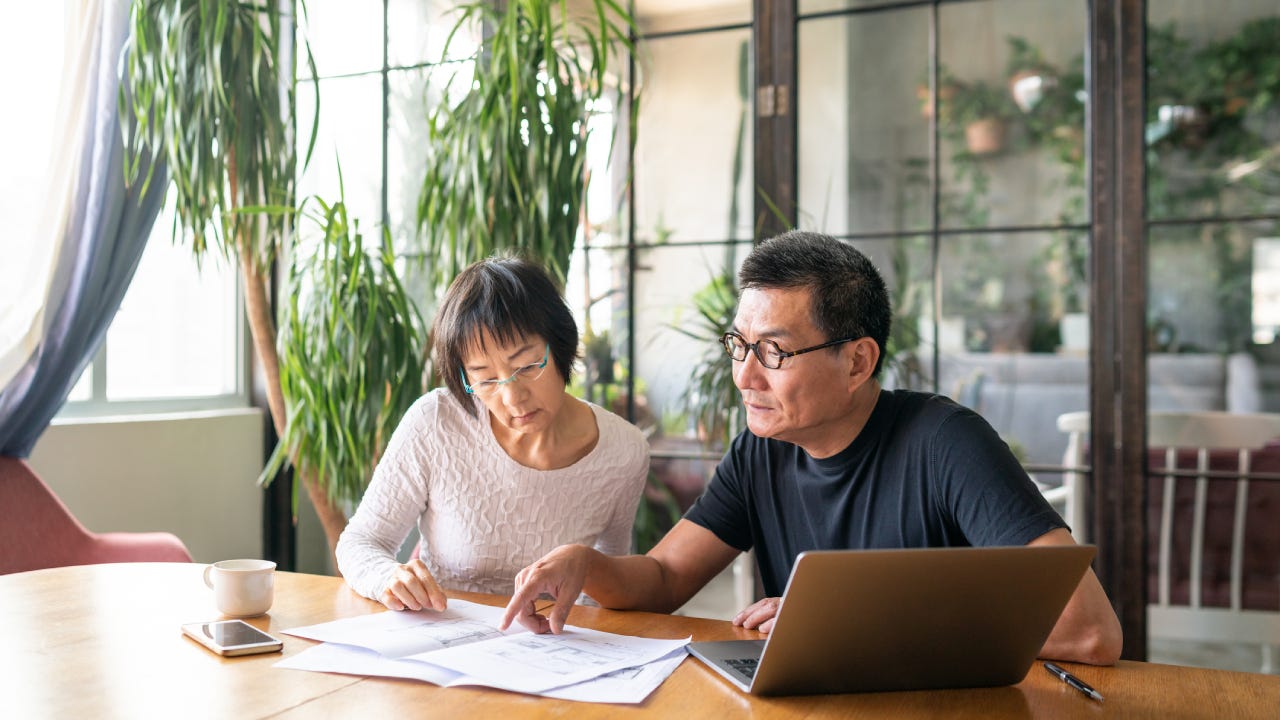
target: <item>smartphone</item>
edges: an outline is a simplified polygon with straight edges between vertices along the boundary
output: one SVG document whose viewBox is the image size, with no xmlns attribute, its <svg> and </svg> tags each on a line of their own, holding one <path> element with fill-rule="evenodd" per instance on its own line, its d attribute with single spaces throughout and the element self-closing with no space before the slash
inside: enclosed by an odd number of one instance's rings
<svg viewBox="0 0 1280 720">
<path fill-rule="evenodd" d="M 282 651 L 283 644 L 281 640 L 266 633 L 241 620 L 223 620 L 217 621 L 191 623 L 182 625 L 183 632 L 215 653 L 225 656 L 235 656 Z"/>
</svg>

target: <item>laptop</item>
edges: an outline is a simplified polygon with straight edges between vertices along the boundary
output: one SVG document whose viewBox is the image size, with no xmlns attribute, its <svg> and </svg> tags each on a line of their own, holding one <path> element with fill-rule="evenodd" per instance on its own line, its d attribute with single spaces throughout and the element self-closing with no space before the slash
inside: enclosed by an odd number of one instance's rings
<svg viewBox="0 0 1280 720">
<path fill-rule="evenodd" d="M 1096 546 L 1001 547 L 826 551 L 803 552 L 793 567 L 773 629 L 767 639 L 690 643 L 688 651 L 746 692 L 758 695 L 792 695 L 1003 686 L 1022 681 L 1096 553 Z"/>
</svg>

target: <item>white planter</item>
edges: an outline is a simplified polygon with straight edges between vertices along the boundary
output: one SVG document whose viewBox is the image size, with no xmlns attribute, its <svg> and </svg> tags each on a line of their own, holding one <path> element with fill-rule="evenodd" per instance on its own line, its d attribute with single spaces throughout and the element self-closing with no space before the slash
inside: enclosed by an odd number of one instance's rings
<svg viewBox="0 0 1280 720">
<path fill-rule="evenodd" d="M 1061 350 L 1068 352 L 1087 352 L 1089 345 L 1089 316 L 1085 313 L 1065 313 L 1060 321 Z"/>
<path fill-rule="evenodd" d="M 940 351 L 944 353 L 961 352 L 965 350 L 965 323 L 963 317 L 945 316 L 941 318 L 939 333 L 935 331 L 935 327 L 931 318 L 921 317 L 918 324 L 920 340 L 922 348 L 930 348 L 936 343 Z"/>
</svg>

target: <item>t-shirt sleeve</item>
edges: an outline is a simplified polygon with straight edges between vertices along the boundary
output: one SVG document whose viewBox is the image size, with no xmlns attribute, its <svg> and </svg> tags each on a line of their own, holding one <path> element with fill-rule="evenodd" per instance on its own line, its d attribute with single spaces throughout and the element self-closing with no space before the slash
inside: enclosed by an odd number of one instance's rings
<svg viewBox="0 0 1280 720">
<path fill-rule="evenodd" d="M 953 518 L 968 541 L 975 546 L 1009 546 L 1024 545 L 1052 530 L 1067 527 L 1060 515 L 1050 506 L 1006 444 L 984 418 L 966 409 L 952 415 L 940 425 L 931 454 L 932 474 L 940 484 L 938 496 L 947 504 L 946 514 Z"/>
<path fill-rule="evenodd" d="M 743 552 L 751 549 L 752 545 L 748 509 L 749 504 L 748 491 L 750 479 L 743 469 L 752 466 L 745 460 L 748 432 L 743 432 L 734 442 L 729 451 L 718 465 L 705 491 L 683 517 L 711 531 L 723 542 Z"/>
</svg>

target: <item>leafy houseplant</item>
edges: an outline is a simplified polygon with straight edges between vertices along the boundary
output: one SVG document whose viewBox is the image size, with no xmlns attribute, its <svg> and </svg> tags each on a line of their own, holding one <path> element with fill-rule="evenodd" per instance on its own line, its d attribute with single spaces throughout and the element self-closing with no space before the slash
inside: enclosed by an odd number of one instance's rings
<svg viewBox="0 0 1280 720">
<path fill-rule="evenodd" d="M 949 104 L 949 119 L 963 130 L 966 146 L 969 153 L 979 156 L 993 154 L 1003 149 L 1007 122 L 1017 114 L 1017 109 L 1006 92 L 982 80 L 958 86 L 953 100 Z"/>
<path fill-rule="evenodd" d="M 1010 35 L 1007 39 L 1010 50 L 1007 72 L 1009 92 L 1014 102 L 1023 113 L 1028 113 L 1035 109 L 1047 92 L 1057 86 L 1057 72 L 1045 58 L 1039 49 L 1023 38 Z"/>
<path fill-rule="evenodd" d="M 705 445 L 726 449 L 736 433 L 745 427 L 745 410 L 732 376 L 732 364 L 717 341 L 694 365 L 690 374 L 690 383 L 684 395 L 685 405 L 697 428 L 699 437 Z M 700 342 L 715 342 L 732 328 L 737 306 L 737 288 L 732 275 L 725 273 L 714 277 L 710 283 L 694 294 L 693 301 L 697 314 L 693 328 L 676 325 L 671 326 L 679 333 Z"/>
<path fill-rule="evenodd" d="M 296 258 L 290 270 L 288 318 L 281 331 L 281 383 L 288 410 L 288 422 L 262 478 L 270 478 L 284 462 L 291 462 L 303 477 L 322 478 L 330 501 L 354 504 L 362 497 L 373 469 L 393 431 L 407 409 L 424 391 L 426 333 L 423 321 L 397 276 L 389 232 L 384 231 L 382 247 L 366 249 L 361 234 L 348 220 L 344 201 L 328 205 L 318 199 L 319 211 L 312 216 L 322 233 L 319 246 L 309 258 Z"/>
<path fill-rule="evenodd" d="M 428 163 L 418 202 L 417 221 L 435 286 L 443 289 L 464 266 L 500 251 L 512 250 L 543 261 L 552 273 L 563 280 L 577 236 L 586 181 L 585 166 L 588 119 L 593 103 L 606 96 L 618 46 L 629 48 L 630 17 L 614 0 L 592 0 L 593 17 L 590 22 L 569 17 L 566 3 L 553 0 L 508 0 L 499 11 L 485 1 L 464 5 L 450 37 L 479 22 L 489 31 L 471 74 L 460 73 L 469 80 L 460 99 L 449 97 L 429 114 Z"/>
<path fill-rule="evenodd" d="M 120 100 L 121 112 L 136 119 L 136 130 L 125 139 L 129 182 L 139 181 L 139 162 L 146 153 L 163 157 L 173 183 L 179 227 L 191 236 L 191 248 L 198 262 L 212 245 L 219 251 L 238 260 L 256 357 L 263 370 L 271 419 L 278 435 L 284 435 L 286 415 L 269 293 L 271 267 L 284 249 L 293 212 L 296 154 L 293 134 L 294 60 L 282 51 L 292 47 L 292 21 L 275 1 L 261 4 L 228 0 L 135 0 L 133 7 L 133 40 L 124 53 Z M 331 499 L 322 478 L 303 476 L 303 481 L 332 548 L 346 521 L 345 515 Z M 308 148 L 314 143 L 316 127 L 312 124 Z"/>
</svg>

